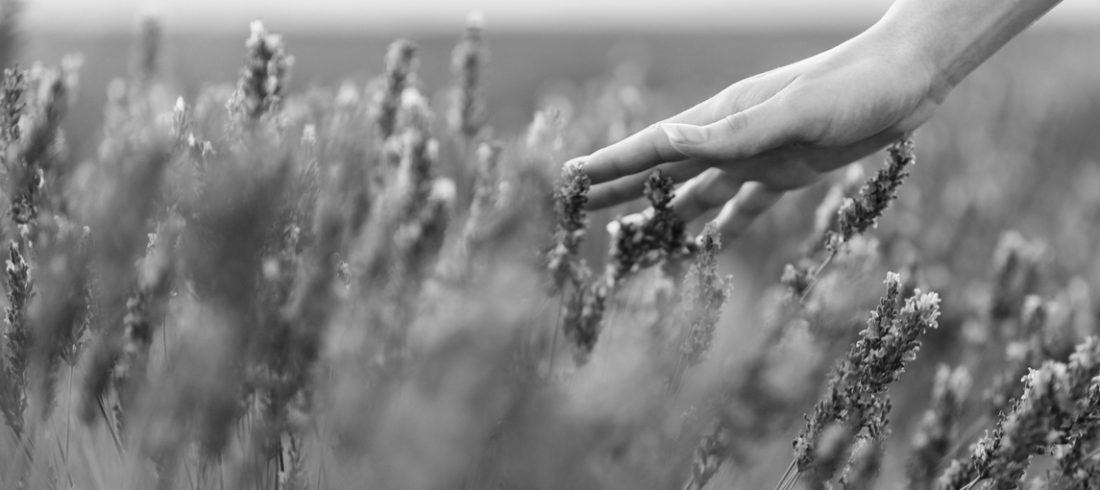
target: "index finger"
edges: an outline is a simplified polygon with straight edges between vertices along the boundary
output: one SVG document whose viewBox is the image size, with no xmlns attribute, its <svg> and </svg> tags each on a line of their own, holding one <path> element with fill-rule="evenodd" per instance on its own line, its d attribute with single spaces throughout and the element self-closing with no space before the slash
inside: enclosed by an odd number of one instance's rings
<svg viewBox="0 0 1100 490">
<path fill-rule="evenodd" d="M 674 149 L 664 131 L 658 125 L 667 122 L 701 124 L 706 112 L 704 102 L 659 123 L 654 124 L 618 142 L 601 149 L 587 156 L 572 159 L 567 164 L 574 164 L 582 162 L 581 169 L 589 178 L 593 185 L 602 183 L 647 170 L 665 162 L 684 160 L 686 156 Z"/>
</svg>

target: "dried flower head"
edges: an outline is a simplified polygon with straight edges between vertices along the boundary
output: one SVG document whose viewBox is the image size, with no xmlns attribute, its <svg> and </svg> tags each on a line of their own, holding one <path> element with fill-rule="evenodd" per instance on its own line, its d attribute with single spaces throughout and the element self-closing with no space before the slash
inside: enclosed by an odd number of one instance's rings
<svg viewBox="0 0 1100 490">
<path fill-rule="evenodd" d="M 1010 231 L 1002 234 L 994 253 L 994 274 L 989 315 L 994 322 L 1003 322 L 1016 316 L 1027 295 L 1034 293 L 1038 285 L 1040 262 L 1045 248 L 1040 242 L 1027 240 L 1018 232 Z M 1010 338 L 1016 337 L 1019 333 L 1011 331 L 1010 325 L 1004 325 L 999 333 Z"/>
<path fill-rule="evenodd" d="M 608 273 L 616 282 L 641 269 L 649 267 L 666 260 L 677 260 L 687 256 L 691 253 L 694 244 L 687 236 L 684 223 L 671 209 L 670 204 L 674 196 L 674 182 L 671 177 L 666 176 L 659 170 L 655 170 L 647 179 L 644 192 L 652 207 L 647 213 L 631 215 L 611 222 L 608 226 L 612 244 L 609 257 Z"/>
<path fill-rule="evenodd" d="M 573 340 L 578 349 L 577 358 L 583 360 L 594 346 L 600 332 L 607 301 L 625 279 L 642 269 L 672 260 L 678 260 L 689 255 L 695 246 L 687 236 L 684 223 L 675 214 L 669 205 L 673 197 L 674 181 L 657 170 L 648 177 L 645 187 L 645 194 L 653 208 L 645 213 L 630 215 L 610 222 L 607 227 L 610 238 L 610 248 L 604 272 L 587 287 L 577 290 L 567 308 L 564 327 L 568 337 Z"/>
<path fill-rule="evenodd" d="M 1052 478 L 1056 488 L 1063 488 L 1069 490 L 1087 490 L 1100 486 L 1100 417 L 1100 381 L 1094 379 L 1085 396 L 1077 400 L 1078 410 L 1071 426 L 1066 429 L 1063 438 L 1052 448 L 1058 474 Z"/>
<path fill-rule="evenodd" d="M 26 121 L 20 133 L 22 137 L 18 144 L 15 156 L 6 162 L 8 166 L 11 202 L 11 214 L 22 235 L 32 236 L 40 205 L 39 192 L 45 184 L 45 172 L 51 165 L 59 145 L 63 142 L 61 123 L 68 108 L 70 89 L 60 71 L 41 69 L 37 76 L 38 84 L 33 106 L 25 116 Z"/>
<path fill-rule="evenodd" d="M 3 84 L 0 90 L 0 143 L 3 151 L 0 151 L 0 158 L 3 158 L 6 164 L 8 148 L 19 141 L 21 137 L 20 121 L 27 104 L 25 97 L 27 88 L 26 71 L 16 68 L 5 68 L 3 76 Z"/>
<path fill-rule="evenodd" d="M 434 115 L 431 110 L 430 105 L 426 97 L 416 87 L 408 87 L 402 92 L 397 122 L 398 128 L 411 128 L 428 135 L 431 131 L 431 126 Z"/>
<path fill-rule="evenodd" d="M 561 291 L 567 283 L 577 285 L 582 284 L 590 274 L 584 259 L 578 256 L 579 248 L 588 228 L 588 217 L 585 209 L 588 200 L 587 195 L 590 188 L 590 180 L 582 170 L 580 164 L 568 164 L 563 167 L 561 179 L 553 195 L 556 224 L 554 235 L 554 244 L 546 254 L 547 267 L 551 274 L 553 292 Z"/>
<path fill-rule="evenodd" d="M 795 461 L 799 471 L 812 470 L 827 481 L 833 474 L 822 475 L 815 462 L 815 451 L 824 429 L 831 424 L 841 421 L 854 427 L 853 435 L 873 439 L 883 437 L 891 404 L 885 394 L 887 387 L 899 378 L 907 363 L 914 359 L 920 347 L 920 337 L 929 329 L 936 328 L 939 314 L 939 297 L 934 293 L 922 293 L 918 290 L 901 302 L 902 281 L 896 273 L 889 273 L 885 282 L 887 289 L 876 310 L 872 311 L 865 329 L 860 332 L 860 337 L 850 348 L 846 356 L 833 371 L 825 394 L 807 420 L 807 426 L 795 441 Z"/>
<path fill-rule="evenodd" d="M 884 443 L 878 439 L 858 442 L 853 450 L 840 482 L 842 488 L 853 490 L 872 490 L 877 488 L 876 483 L 881 468 L 884 450 Z"/>
<path fill-rule="evenodd" d="M 807 254 L 818 252 L 827 242 L 828 234 L 832 231 L 837 229 L 837 223 L 840 216 L 839 212 L 844 204 L 847 196 L 857 192 L 864 179 L 863 168 L 858 165 L 850 165 L 842 179 L 830 187 L 822 201 L 815 211 L 813 232 L 805 247 Z"/>
<path fill-rule="evenodd" d="M 1090 391 L 1100 373 L 1100 341 L 1093 337 L 1080 344 L 1067 363 L 1047 361 L 1040 368 L 1031 370 L 1024 378 L 1024 391 L 1011 410 L 1000 419 L 992 432 L 987 434 L 973 445 L 968 460 L 955 460 L 941 478 L 939 488 L 947 490 L 959 490 L 972 487 L 976 482 L 989 481 L 991 488 L 1002 489 L 1017 488 L 1033 457 L 1043 453 L 1053 446 L 1065 442 L 1067 431 L 1080 426 L 1082 415 L 1093 416 L 1081 410 L 1088 408 L 1091 396 Z"/>
<path fill-rule="evenodd" d="M 811 271 L 805 268 L 796 266 L 792 264 L 786 264 L 779 282 L 785 286 L 786 292 L 785 299 L 787 303 L 793 303 L 800 299 L 808 292 L 812 282 Z"/>
<path fill-rule="evenodd" d="M 28 370 L 32 331 L 26 321 L 26 310 L 33 294 L 28 265 L 18 245 L 12 241 L 9 245 L 9 257 L 6 263 L 6 274 L 8 286 L 8 304 L 3 341 L 3 378 L 0 382 L 0 406 L 7 424 L 18 438 L 22 436 L 24 425 L 24 415 L 27 405 Z"/>
<path fill-rule="evenodd" d="M 583 363 L 594 349 L 602 328 L 602 324 L 608 305 L 608 301 L 614 291 L 614 286 L 607 276 L 602 276 L 594 282 L 575 290 L 566 307 L 563 322 L 563 327 L 566 338 L 575 346 L 575 357 L 579 363 Z"/>
<path fill-rule="evenodd" d="M 398 112 L 402 104 L 402 96 L 407 88 L 415 85 L 415 75 L 417 64 L 416 54 L 417 50 L 416 46 L 408 40 L 399 39 L 390 45 L 385 58 L 385 72 L 381 82 L 382 86 L 381 91 L 376 94 L 374 102 L 374 117 L 383 138 L 389 137 L 396 132 Z"/>
<path fill-rule="evenodd" d="M 157 78 L 160 68 L 160 60 L 163 41 L 163 30 L 161 18 L 151 12 L 146 12 L 139 18 L 138 33 L 138 40 L 132 62 L 133 77 L 139 87 L 147 88 Z"/>
<path fill-rule="evenodd" d="M 906 472 L 908 488 L 916 490 L 930 490 L 934 487 L 937 477 L 942 470 L 941 465 L 958 438 L 958 426 L 964 403 L 971 387 L 971 378 L 966 368 L 961 366 L 954 369 L 941 365 L 936 373 L 929 407 L 924 414 L 912 443 L 912 451 Z"/>
<path fill-rule="evenodd" d="M 719 469 L 728 456 L 730 446 L 732 442 L 732 434 L 720 427 L 716 427 L 708 432 L 696 447 L 692 455 L 691 474 L 684 486 L 684 490 L 702 490 Z"/>
<path fill-rule="evenodd" d="M 562 131 L 564 124 L 561 111 L 554 107 L 548 107 L 536 112 L 532 122 L 526 131 L 525 144 L 529 150 L 557 154 L 565 144 L 562 138 Z"/>
<path fill-rule="evenodd" d="M 465 33 L 454 49 L 451 62 L 455 85 L 449 121 L 452 129 L 467 138 L 472 138 L 477 135 L 485 124 L 487 113 L 483 93 L 483 78 L 489 54 L 483 37 L 484 25 L 484 17 L 480 12 L 474 12 L 468 17 Z"/>
<path fill-rule="evenodd" d="M 236 89 L 227 105 L 230 113 L 235 115 L 241 123 L 252 124 L 266 114 L 274 114 L 280 109 L 289 81 L 290 69 L 295 61 L 287 53 L 281 36 L 269 33 L 262 22 L 254 21 L 251 25 L 250 37 L 245 41 L 246 53 L 244 64 L 239 77 Z"/>
<path fill-rule="evenodd" d="M 444 178 L 437 178 L 432 181 L 424 200 L 424 205 L 415 211 L 414 215 L 399 226 L 394 235 L 394 245 L 400 252 L 400 263 L 406 271 L 413 271 L 418 277 L 433 267 L 435 258 L 443 241 L 454 205 L 456 189 L 452 180 Z"/>
<path fill-rule="evenodd" d="M 897 191 L 908 174 L 907 169 L 914 163 L 913 146 L 911 139 L 904 138 L 888 147 L 889 157 L 884 168 L 880 170 L 866 183 L 861 188 L 857 197 L 845 199 L 837 212 L 836 229 L 827 234 L 826 245 L 827 250 L 835 251 L 853 236 L 862 233 L 876 224 L 878 219 L 896 197 Z"/>
<path fill-rule="evenodd" d="M 437 159 L 436 144 L 427 134 L 415 129 L 411 129 L 402 133 L 402 151 L 398 172 L 396 186 L 400 191 L 405 193 L 405 201 L 402 205 L 403 211 L 399 214 L 406 215 L 413 213 L 424 202 L 431 192 L 433 181 L 434 167 Z"/>
<path fill-rule="evenodd" d="M 732 287 L 732 277 L 722 277 L 718 272 L 717 254 L 721 248 L 720 236 L 716 224 L 712 222 L 707 224 L 698 240 L 698 250 L 684 280 L 678 318 L 685 332 L 681 350 L 684 365 L 689 366 L 697 364 L 706 358 L 715 333 L 715 327 L 721 315 L 723 306 L 730 294 Z"/>
</svg>

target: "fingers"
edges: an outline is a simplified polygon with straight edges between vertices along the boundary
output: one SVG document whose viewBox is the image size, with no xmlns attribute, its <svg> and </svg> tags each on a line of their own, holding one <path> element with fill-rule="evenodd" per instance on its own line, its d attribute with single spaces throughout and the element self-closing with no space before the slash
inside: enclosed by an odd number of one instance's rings
<svg viewBox="0 0 1100 490">
<path fill-rule="evenodd" d="M 670 205 L 677 216 L 686 222 L 695 220 L 711 209 L 722 205 L 722 209 L 715 221 L 724 240 L 730 241 L 740 237 L 758 217 L 777 203 L 785 192 L 758 182 L 745 183 L 736 177 L 720 170 L 712 168 L 693 178 L 678 189 Z M 638 214 L 642 216 L 651 216 L 654 211 L 650 208 Z"/>
<path fill-rule="evenodd" d="M 804 187 L 817 181 L 821 175 L 849 164 L 880 150 L 896 139 L 899 135 L 894 131 L 888 130 L 861 141 L 838 147 L 788 146 L 766 151 L 752 157 L 739 161 L 715 165 L 747 181 L 762 182 L 772 189 L 779 190 L 792 190 Z"/>
<path fill-rule="evenodd" d="M 716 219 L 718 228 L 724 240 L 728 242 L 741 236 L 758 217 L 777 203 L 783 195 L 783 191 L 774 190 L 758 182 L 750 182 L 743 185 L 739 192 L 727 202 Z"/>
<path fill-rule="evenodd" d="M 781 99 L 773 98 L 762 103 L 731 115 L 711 124 L 700 126 L 678 123 L 664 123 L 659 126 L 667 135 L 671 147 L 678 153 L 705 160 L 727 162 L 752 157 L 762 152 L 800 141 L 803 135 L 807 115 L 791 111 Z"/>
<path fill-rule="evenodd" d="M 742 181 L 723 171 L 713 168 L 706 171 L 690 180 L 677 190 L 670 206 L 679 217 L 686 222 L 692 221 L 712 209 L 721 205 L 736 195 L 742 184 Z"/>
<path fill-rule="evenodd" d="M 758 217 L 777 203 L 784 193 L 759 182 L 743 182 L 735 176 L 716 169 L 710 169 L 691 180 L 679 189 L 670 205 L 679 217 L 687 222 L 697 219 L 709 210 L 719 206 L 724 206 L 715 220 L 725 240 L 732 240 L 743 234 Z"/>
<path fill-rule="evenodd" d="M 603 183 L 620 177 L 644 171 L 664 162 L 681 160 L 685 157 L 673 148 L 664 132 L 655 124 L 616 143 L 599 150 L 588 156 L 575 159 L 573 161 L 583 161 L 583 168 L 593 185 Z"/>
<path fill-rule="evenodd" d="M 593 186 L 589 192 L 587 208 L 591 210 L 596 210 L 630 201 L 642 197 L 645 183 L 648 179 L 651 171 L 644 171 L 632 175 Z M 659 165 L 658 169 L 678 183 L 683 182 L 698 175 L 711 166 L 696 159 L 690 159 L 672 163 Z"/>
<path fill-rule="evenodd" d="M 599 150 L 590 155 L 573 159 L 569 162 L 584 161 L 583 167 L 592 184 L 595 185 L 648 170 L 662 163 L 682 160 L 686 157 L 674 149 L 664 131 L 656 123 L 616 143 Z M 710 110 L 708 102 L 704 102 L 666 120 L 666 122 L 685 123 L 702 123 Z"/>
</svg>

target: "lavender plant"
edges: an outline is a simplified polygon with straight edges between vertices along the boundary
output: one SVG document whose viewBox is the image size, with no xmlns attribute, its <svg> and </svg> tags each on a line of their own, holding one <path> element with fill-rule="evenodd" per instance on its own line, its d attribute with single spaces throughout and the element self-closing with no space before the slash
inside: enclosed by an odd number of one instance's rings
<svg viewBox="0 0 1100 490">
<path fill-rule="evenodd" d="M 670 204 L 674 196 L 672 179 L 657 170 L 652 173 L 646 183 L 644 194 L 652 205 L 652 210 L 647 216 L 637 215 L 619 219 L 608 225 L 611 244 L 604 272 L 583 289 L 577 289 L 566 310 L 564 322 L 565 335 L 577 349 L 577 357 L 583 360 L 592 350 L 598 338 L 608 300 L 622 281 L 640 270 L 671 260 L 678 260 L 690 253 L 692 247 L 687 237 L 684 224 L 671 209 Z"/>
<path fill-rule="evenodd" d="M 1042 453 L 1062 438 L 1066 428 L 1072 426 L 1080 406 L 1087 406 L 1091 387 L 1100 371 L 1100 342 L 1094 336 L 1079 345 L 1067 364 L 1051 361 L 1045 362 L 1040 368 L 1032 370 L 1024 379 L 1024 392 L 1011 410 L 1001 418 L 993 429 L 973 445 L 968 459 L 956 459 L 940 478 L 938 488 L 947 489 L 971 488 L 979 482 L 988 481 L 991 488 L 1004 489 L 1017 488 L 1033 457 Z"/>
<path fill-rule="evenodd" d="M 449 120 L 452 130 L 468 138 L 473 138 L 479 133 L 485 124 L 487 112 L 482 89 L 485 67 L 488 60 L 488 51 L 483 37 L 484 19 L 480 13 L 474 13 L 469 16 L 464 35 L 452 53 L 451 66 L 455 82 L 452 105 L 449 115 Z"/>
<path fill-rule="evenodd" d="M 375 119 L 383 139 L 395 133 L 398 111 L 401 105 L 401 97 L 407 87 L 415 86 L 415 73 L 417 64 L 416 53 L 416 46 L 407 40 L 398 40 L 391 44 L 386 55 L 386 72 L 381 81 L 381 88 L 377 93 L 374 103 Z"/>
<path fill-rule="evenodd" d="M 28 370 L 31 330 L 27 324 L 25 313 L 32 294 L 28 264 L 14 241 L 9 246 L 9 257 L 6 263 L 9 305 L 6 317 L 4 337 L 4 348 L 5 356 L 3 366 L 4 379 L 0 387 L 0 406 L 3 410 L 5 421 L 17 438 L 22 436 L 24 424 L 24 415 L 27 405 Z"/>
<path fill-rule="evenodd" d="M 889 146 L 887 164 L 860 187 L 857 196 L 844 198 L 837 207 L 835 219 L 828 227 L 827 231 L 816 234 L 823 236 L 822 248 L 826 251 L 825 259 L 809 268 L 790 265 L 784 270 L 783 283 L 788 286 L 792 296 L 800 301 L 804 299 L 818 277 L 844 244 L 874 226 L 896 196 L 899 189 L 908 173 L 908 169 L 915 161 L 912 141 L 907 136 Z"/>
<path fill-rule="evenodd" d="M 241 71 L 237 87 L 227 105 L 230 112 L 236 115 L 238 122 L 245 125 L 253 124 L 266 114 L 274 113 L 278 111 L 282 103 L 289 79 L 290 68 L 293 64 L 293 57 L 288 55 L 281 36 L 269 33 L 262 22 L 256 21 L 251 24 L 251 33 L 245 44 L 246 50 L 245 66 Z"/>
<path fill-rule="evenodd" d="M 163 49 L 163 26 L 161 20 L 154 15 L 147 14 L 139 19 L 138 41 L 135 45 L 136 51 L 132 57 L 132 78 L 137 85 L 146 89 L 156 80 L 160 73 L 161 53 Z"/>
<path fill-rule="evenodd" d="M 837 229 L 828 235 L 826 248 L 834 252 L 841 244 L 848 241 L 851 237 L 862 233 L 875 225 L 891 201 L 896 199 L 897 192 L 908 173 L 908 168 L 914 163 L 913 146 L 912 141 L 907 137 L 891 145 L 888 149 L 889 157 L 886 166 L 878 172 L 860 189 L 858 198 L 845 199 L 837 212 Z"/>
<path fill-rule="evenodd" d="M 1094 339 L 1070 356 L 1065 346 L 1095 329 L 1089 279 L 1077 279 L 1072 298 L 1030 299 L 1039 285 L 1040 258 L 1056 260 L 1044 279 L 1087 270 L 1095 236 L 1079 233 L 1091 215 L 1081 209 L 1059 210 L 1060 216 L 1075 224 L 1071 246 L 1050 235 L 1057 253 L 1041 257 L 1026 246 L 1004 245 L 992 277 L 975 277 L 969 240 L 937 246 L 969 216 L 977 230 L 999 230 L 1005 216 L 944 209 L 938 186 L 919 188 L 921 206 L 899 212 L 898 233 L 884 234 L 875 245 L 876 261 L 822 276 L 831 255 L 850 256 L 877 220 L 913 162 L 907 142 L 894 145 L 886 168 L 848 199 L 861 177 L 841 178 L 821 206 L 806 260 L 783 280 L 795 293 L 773 310 L 758 298 L 752 280 L 780 270 L 786 236 L 773 236 L 799 220 L 806 201 L 792 200 L 776 205 L 773 225 L 741 239 L 726 262 L 712 224 L 697 238 L 671 210 L 675 182 L 661 173 L 650 174 L 644 191 L 651 209 L 611 221 L 611 234 L 589 232 L 607 215 L 585 211 L 591 186 L 582 167 L 566 167 L 555 191 L 557 162 L 640 129 L 665 108 L 659 95 L 646 91 L 637 68 L 620 67 L 612 80 L 563 95 L 550 90 L 525 134 L 493 134 L 486 127 L 484 27 L 475 21 L 452 54 L 457 96 L 438 120 L 409 42 L 399 42 L 389 51 L 385 73 L 364 89 L 355 81 L 297 92 L 286 81 L 289 58 L 279 38 L 259 28 L 250 37 L 237 86 L 205 88 L 171 107 L 160 23 L 140 24 L 131 75 L 111 85 L 101 141 L 93 155 L 67 155 L 60 124 L 75 88 L 72 68 L 9 71 L 0 94 L 0 159 L 8 207 L 0 232 L 8 244 L 0 405 L 6 430 L 0 431 L 0 488 L 753 488 L 774 477 L 787 445 L 775 436 L 798 430 L 798 409 L 820 382 L 821 362 L 848 348 L 827 381 L 824 397 L 807 416 L 782 486 L 884 488 L 899 482 L 897 449 L 887 420 L 916 413 L 891 409 L 891 400 L 929 399 L 904 478 L 914 488 L 932 488 L 946 461 L 989 421 L 987 402 L 968 390 L 962 366 L 936 375 L 930 397 L 896 382 L 924 341 L 932 361 L 965 366 L 979 386 L 993 386 L 1005 413 L 976 448 L 947 472 L 957 486 L 944 488 L 1028 486 L 1082 489 L 1096 487 L 1097 395 Z M 937 295 L 910 292 L 924 281 L 887 276 L 887 293 L 850 347 L 844 327 L 863 317 L 860 275 L 881 266 L 919 263 L 927 282 L 951 299 L 940 319 Z M 983 355 L 959 354 L 957 325 L 977 321 L 1004 334 L 984 338 Z M 552 334 L 565 333 L 581 358 L 596 362 L 555 370 Z M 595 264 L 583 241 L 609 241 L 605 260 L 594 275 L 586 264 Z M 965 166 L 953 167 L 963 186 L 998 178 Z M 718 262 L 745 274 L 735 298 Z M 926 151 L 950 163 L 937 132 Z M 1026 219 L 1020 225 L 1040 235 L 1049 229 Z M 1049 453 L 1043 464 L 1028 468 L 1029 457 Z M 564 303 L 562 319 L 552 311 L 559 295 Z M 554 228 L 551 248 L 540 247 Z"/>
<path fill-rule="evenodd" d="M 589 180 L 580 166 L 567 166 L 563 168 L 560 183 L 553 196 L 557 221 L 554 236 L 555 243 L 547 253 L 547 266 L 552 276 L 552 291 L 561 292 L 567 283 L 579 287 L 586 280 L 590 272 L 584 260 L 578 256 L 580 245 L 587 231 L 588 219 L 585 209 L 587 202 L 587 194 L 590 187 Z"/>
<path fill-rule="evenodd" d="M 919 489 L 932 489 L 946 459 L 959 437 L 959 423 L 963 413 L 964 403 L 970 390 L 972 381 L 965 367 L 949 368 L 941 365 L 936 373 L 929 407 L 925 412 L 912 443 L 912 451 L 906 472 L 908 488 Z"/>
<path fill-rule="evenodd" d="M 685 277 L 679 309 L 679 322 L 682 326 L 684 333 L 680 348 L 681 354 L 681 369 L 698 364 L 707 357 L 715 334 L 715 329 L 722 312 L 722 307 L 731 294 L 732 284 L 732 277 L 719 275 L 717 254 L 721 249 L 721 240 L 715 223 L 709 223 L 697 240 L 697 249 L 694 260 Z"/>
<path fill-rule="evenodd" d="M 887 292 L 867 321 L 867 326 L 831 375 L 825 394 L 807 418 L 807 426 L 795 441 L 795 470 L 815 481 L 825 482 L 831 479 L 838 468 L 833 464 L 823 464 L 815 454 L 827 427 L 848 427 L 852 437 L 870 440 L 879 440 L 885 436 L 887 417 L 891 407 L 889 399 L 885 395 L 886 388 L 898 379 L 909 361 L 914 359 L 921 343 L 920 339 L 928 330 L 936 328 L 939 315 L 939 297 L 934 293 L 916 293 L 902 301 L 900 276 L 891 272 L 886 279 Z"/>
</svg>

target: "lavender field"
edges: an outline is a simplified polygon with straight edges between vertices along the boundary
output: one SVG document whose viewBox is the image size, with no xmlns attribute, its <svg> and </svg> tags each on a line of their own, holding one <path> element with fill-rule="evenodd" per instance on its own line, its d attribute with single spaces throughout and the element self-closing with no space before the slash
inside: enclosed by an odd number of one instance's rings
<svg viewBox="0 0 1100 490">
<path fill-rule="evenodd" d="M 1 232 L 6 262 L 0 389 L 0 488 L 131 489 L 859 489 L 1100 488 L 1100 73 L 1091 62 L 1100 43 L 1095 33 L 1043 31 L 1024 34 L 966 80 L 927 124 L 881 152 L 830 175 L 826 182 L 788 195 L 736 240 L 724 240 L 706 221 L 683 223 L 668 206 L 678 182 L 654 171 L 634 203 L 588 212 L 589 177 L 565 161 L 613 143 L 742 78 L 818 52 L 852 33 L 552 36 L 494 32 L 475 18 L 446 38 L 401 39 L 277 35 L 278 26 L 255 23 L 231 38 L 172 35 L 168 21 L 150 16 L 131 35 L 87 38 L 27 33 L 9 57 L 0 90 Z"/>
</svg>

